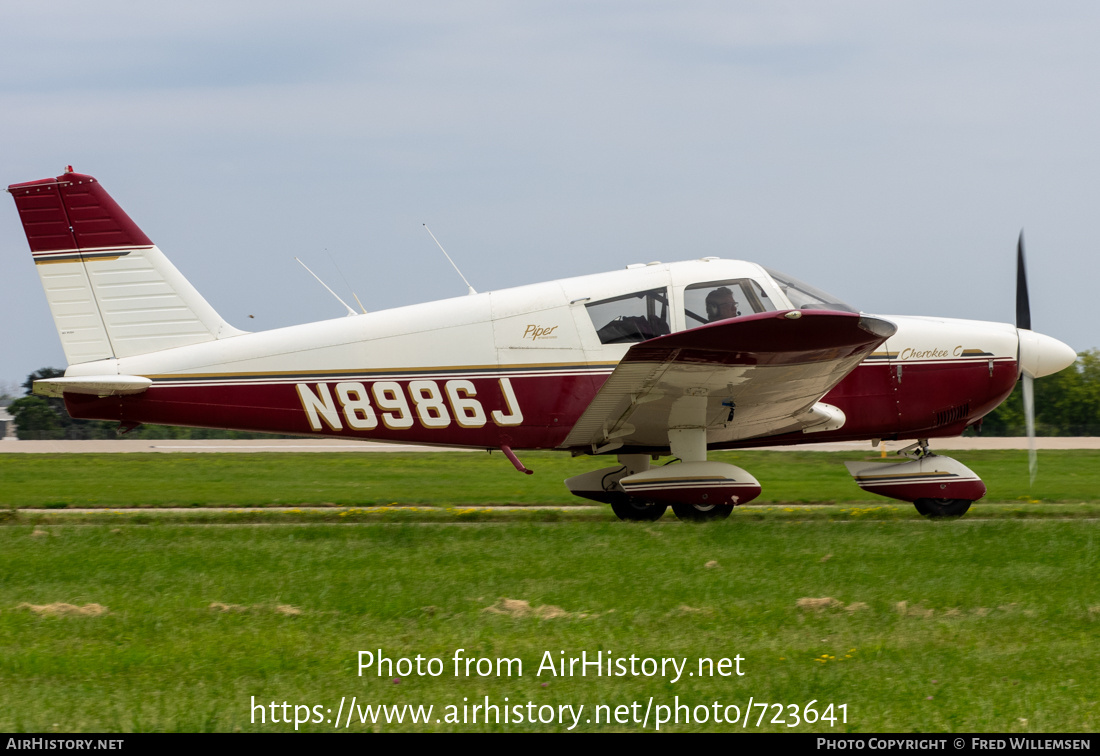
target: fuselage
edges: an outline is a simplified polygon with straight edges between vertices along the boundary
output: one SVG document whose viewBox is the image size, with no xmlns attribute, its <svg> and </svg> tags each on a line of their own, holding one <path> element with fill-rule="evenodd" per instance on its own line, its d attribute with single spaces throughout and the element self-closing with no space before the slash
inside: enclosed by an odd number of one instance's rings
<svg viewBox="0 0 1100 756">
<path fill-rule="evenodd" d="M 830 308 L 829 302 L 805 303 L 805 295 L 751 262 L 711 259 L 631 267 L 625 270 L 532 285 L 233 337 L 129 357 L 70 366 L 67 376 L 114 374 L 148 376 L 154 383 L 144 394 L 101 398 L 66 393 L 67 408 L 74 417 L 115 420 L 127 425 L 150 423 L 480 448 L 563 449 L 569 432 L 631 345 L 647 338 L 692 327 L 716 315 L 702 293 L 732 289 L 743 315 L 763 309 Z M 1016 330 L 1008 324 L 887 315 L 899 330 L 821 400 L 844 411 L 845 423 L 836 430 L 743 438 L 733 429 L 714 429 L 707 434 L 711 448 L 861 439 L 953 436 L 995 408 L 1012 390 L 1018 375 Z"/>
</svg>

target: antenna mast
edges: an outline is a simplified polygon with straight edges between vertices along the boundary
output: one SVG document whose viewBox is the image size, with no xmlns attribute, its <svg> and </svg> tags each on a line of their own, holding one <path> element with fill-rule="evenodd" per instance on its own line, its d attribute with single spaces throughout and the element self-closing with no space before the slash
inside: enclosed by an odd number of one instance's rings
<svg viewBox="0 0 1100 756">
<path fill-rule="evenodd" d="M 324 249 L 326 253 L 337 270 L 345 284 L 360 307 L 362 314 L 367 314 L 367 312 L 356 294 L 350 285 L 339 266 L 327 248 Z"/>
<path fill-rule="evenodd" d="M 349 316 L 354 316 L 358 314 L 329 287 L 303 262 L 299 258 L 295 257 L 293 258 L 304 268 L 333 296 L 346 308 Z"/>
<path fill-rule="evenodd" d="M 426 225 L 427 224 L 422 224 L 433 240 L 437 245 L 468 288 L 468 294 L 473 295 L 477 293 L 470 283 L 461 272 L 457 266 L 434 235 Z"/>
</svg>

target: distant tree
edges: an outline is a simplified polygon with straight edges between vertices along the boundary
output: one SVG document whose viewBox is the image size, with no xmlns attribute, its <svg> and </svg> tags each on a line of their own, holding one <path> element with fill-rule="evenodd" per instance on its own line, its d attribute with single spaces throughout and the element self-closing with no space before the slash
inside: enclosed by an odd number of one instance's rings
<svg viewBox="0 0 1100 756">
<path fill-rule="evenodd" d="M 20 439 L 27 440 L 61 439 L 65 437 L 65 432 L 54 409 L 45 399 L 35 396 L 26 396 L 11 403 L 8 407 L 9 413 L 13 416 L 16 426 L 17 434 Z"/>
<path fill-rule="evenodd" d="M 1035 399 L 1036 433 L 1043 436 L 1100 436 L 1100 350 L 1092 349 L 1080 353 L 1074 367 L 1035 381 Z M 1019 383 L 1009 398 L 983 420 L 982 434 L 994 436 L 1020 436 L 1026 434 L 1026 430 L 1021 387 Z"/>
<path fill-rule="evenodd" d="M 30 374 L 27 379 L 22 385 L 25 395 L 30 396 L 33 394 L 33 383 L 37 380 L 64 376 L 65 371 L 60 369 L 49 367 L 44 367 Z"/>
<path fill-rule="evenodd" d="M 26 396 L 11 403 L 7 409 L 15 420 L 17 436 L 22 440 L 42 440 L 110 438 L 114 436 L 114 424 L 102 421 L 77 420 L 70 417 L 61 398 L 33 396 L 33 384 L 35 380 L 63 376 L 65 371 L 50 367 L 46 367 L 33 372 L 22 385 Z"/>
</svg>

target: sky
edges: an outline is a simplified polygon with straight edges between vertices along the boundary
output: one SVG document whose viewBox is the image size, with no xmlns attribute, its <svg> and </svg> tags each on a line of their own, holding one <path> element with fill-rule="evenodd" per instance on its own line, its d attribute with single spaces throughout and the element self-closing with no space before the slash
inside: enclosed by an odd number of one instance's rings
<svg viewBox="0 0 1100 756">
<path fill-rule="evenodd" d="M 805 280 L 868 312 L 1014 321 L 1016 236 L 1025 228 L 1033 327 L 1081 350 L 1100 346 L 1096 317 L 1082 318 L 1100 277 L 1100 96 L 1100 4 L 1080 2 L 667 2 L 284 2 L 92 3 L 63 1 L 0 6 L 0 181 L 5 185 L 59 175 L 67 165 L 95 177 L 231 325 L 256 331 L 340 316 L 345 310 L 292 259 L 299 256 L 348 302 L 351 288 L 370 311 L 465 294 L 466 288 L 422 227 L 427 223 L 478 292 L 619 268 L 631 263 L 717 256 L 755 261 Z M 43 366 L 65 367 L 64 357 L 11 197 L 0 210 L 0 394 Z"/>
</svg>

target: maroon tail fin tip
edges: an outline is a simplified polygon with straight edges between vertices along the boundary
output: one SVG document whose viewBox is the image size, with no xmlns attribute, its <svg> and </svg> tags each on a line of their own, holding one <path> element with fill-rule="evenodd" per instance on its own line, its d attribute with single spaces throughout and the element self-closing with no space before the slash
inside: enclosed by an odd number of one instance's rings
<svg viewBox="0 0 1100 756">
<path fill-rule="evenodd" d="M 42 253 L 94 249 L 144 247 L 153 246 L 151 241 L 92 176 L 68 172 L 59 177 L 10 185 L 7 191 L 13 195 L 32 253 Z"/>
</svg>

